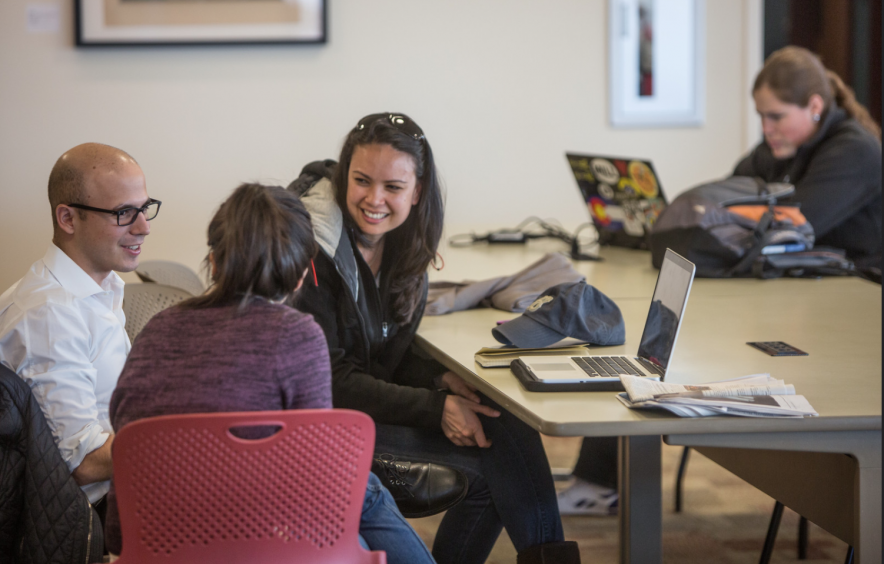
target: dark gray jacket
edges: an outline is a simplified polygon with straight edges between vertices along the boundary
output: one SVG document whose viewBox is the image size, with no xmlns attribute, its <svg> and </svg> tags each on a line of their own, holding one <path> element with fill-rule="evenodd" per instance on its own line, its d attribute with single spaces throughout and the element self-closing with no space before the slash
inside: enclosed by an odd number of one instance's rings
<svg viewBox="0 0 884 564">
<path fill-rule="evenodd" d="M 767 144 L 762 142 L 735 167 L 734 175 L 759 177 L 768 182 L 786 182 L 796 185 L 795 195 L 780 202 L 799 202 L 801 211 L 813 227 L 816 237 L 816 245 L 845 249 L 849 257 L 855 260 L 858 266 L 880 266 L 882 237 L 882 151 L 880 143 L 855 120 L 848 117 L 842 108 L 834 107 L 827 112 L 817 133 L 798 149 L 794 157 L 786 159 L 776 159 Z"/>
<path fill-rule="evenodd" d="M 389 318 L 389 311 L 382 314 L 385 319 L 367 318 L 362 314 L 357 301 L 360 296 L 386 303 L 389 292 L 389 281 L 382 276 L 379 287 L 363 285 L 360 280 L 358 251 L 353 237 L 345 226 L 342 214 L 334 198 L 335 190 L 330 180 L 335 164 L 333 160 L 307 164 L 300 177 L 287 188 L 299 195 L 310 213 L 315 237 L 321 251 L 314 260 L 315 278 L 310 272 L 296 298 L 295 307 L 312 315 L 325 332 L 332 366 L 332 394 L 334 407 L 355 409 L 369 414 L 377 423 L 439 428 L 446 394 L 434 389 L 434 380 L 446 370 L 434 360 L 424 357 L 414 350 L 413 341 L 426 304 L 427 283 L 422 284 L 424 294 L 411 322 L 400 326 Z M 385 331 L 387 336 L 372 348 L 372 337 Z"/>
</svg>

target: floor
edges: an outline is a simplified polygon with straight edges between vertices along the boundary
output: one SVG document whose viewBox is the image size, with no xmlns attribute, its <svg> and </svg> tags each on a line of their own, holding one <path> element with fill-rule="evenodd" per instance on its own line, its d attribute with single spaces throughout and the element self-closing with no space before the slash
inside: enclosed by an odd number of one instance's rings
<svg viewBox="0 0 884 564">
<path fill-rule="evenodd" d="M 662 446 L 663 492 L 663 563 L 695 564 L 715 562 L 725 564 L 753 564 L 758 562 L 774 501 L 769 497 L 696 452 L 692 452 L 685 479 L 683 509 L 679 515 L 674 512 L 674 484 L 682 447 Z M 563 517 L 566 540 L 578 541 L 583 564 L 614 564 L 618 562 L 618 522 L 616 517 Z M 807 564 L 843 564 L 848 545 L 810 523 Z M 784 513 L 771 563 L 797 562 L 798 515 L 787 509 Z M 570 468 L 576 459 L 580 438 L 543 437 L 552 468 Z M 491 564 L 516 563 L 516 552 L 505 532 L 500 538 L 487 562 Z M 429 547 L 442 514 L 427 518 L 410 521 Z"/>
</svg>

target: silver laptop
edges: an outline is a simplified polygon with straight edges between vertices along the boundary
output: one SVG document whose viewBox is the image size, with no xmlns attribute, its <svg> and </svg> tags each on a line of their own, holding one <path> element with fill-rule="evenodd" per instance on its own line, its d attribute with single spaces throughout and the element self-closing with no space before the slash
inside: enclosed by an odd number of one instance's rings
<svg viewBox="0 0 884 564">
<path fill-rule="evenodd" d="M 672 356 L 695 272 L 695 265 L 667 248 L 658 277 L 638 352 L 635 356 L 519 356 L 523 364 L 538 381 L 549 384 L 619 382 L 620 373 L 659 379 L 665 378 Z"/>
</svg>

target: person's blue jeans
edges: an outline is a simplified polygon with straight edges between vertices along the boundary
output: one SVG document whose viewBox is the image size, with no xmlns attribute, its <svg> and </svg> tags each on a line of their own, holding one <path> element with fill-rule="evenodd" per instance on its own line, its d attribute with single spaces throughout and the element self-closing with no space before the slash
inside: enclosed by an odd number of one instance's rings
<svg viewBox="0 0 884 564">
<path fill-rule="evenodd" d="M 443 434 L 443 430 L 376 424 L 376 453 L 388 453 L 411 462 L 431 462 L 459 469 L 465 473 L 470 483 L 466 498 L 447 512 L 437 531 L 432 552 L 438 564 L 465 564 L 485 562 L 501 530 L 505 527 L 517 551 L 539 544 L 564 541 L 564 537 L 550 468 L 539 434 L 497 404 L 480 394 L 483 403 L 501 412 L 498 419 L 479 415 L 486 437 L 493 442 L 490 448 L 456 446 Z"/>
<path fill-rule="evenodd" d="M 382 550 L 386 552 L 388 564 L 434 564 L 433 558 L 426 546 L 398 509 L 391 495 L 374 474 L 369 473 L 369 477 L 364 500 L 359 530 L 360 544 L 368 550 Z"/>
</svg>

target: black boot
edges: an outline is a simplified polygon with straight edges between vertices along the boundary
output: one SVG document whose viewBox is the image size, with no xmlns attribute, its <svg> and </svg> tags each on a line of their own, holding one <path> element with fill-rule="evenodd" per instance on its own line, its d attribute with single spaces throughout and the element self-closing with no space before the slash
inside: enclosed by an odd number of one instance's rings
<svg viewBox="0 0 884 564">
<path fill-rule="evenodd" d="M 421 463 L 402 461 L 389 454 L 376 455 L 372 465 L 372 472 L 376 474 L 391 493 L 401 513 L 408 518 L 426 517 L 444 511 L 462 500 L 467 493 L 468 481 L 465 475 L 458 470 L 431 463 Z"/>
<path fill-rule="evenodd" d="M 564 541 L 536 545 L 523 550 L 518 553 L 517 560 L 517 564 L 580 564 L 580 555 L 577 543 L 573 541 Z"/>
</svg>

